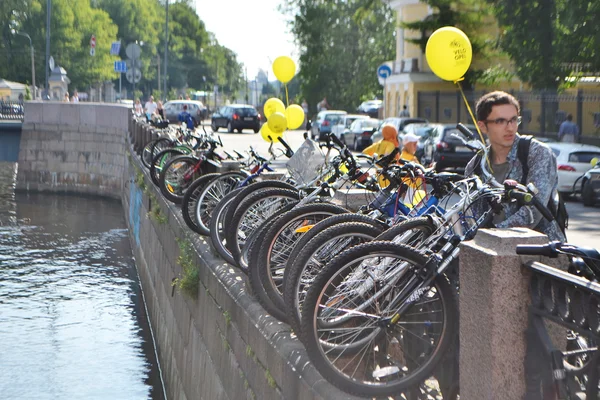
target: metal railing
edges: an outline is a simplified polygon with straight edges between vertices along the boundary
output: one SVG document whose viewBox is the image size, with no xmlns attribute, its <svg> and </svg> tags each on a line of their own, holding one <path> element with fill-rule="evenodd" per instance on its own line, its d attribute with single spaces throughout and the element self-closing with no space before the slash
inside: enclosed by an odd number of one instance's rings
<svg viewBox="0 0 600 400">
<path fill-rule="evenodd" d="M 583 278 L 538 262 L 529 262 L 523 266 L 532 273 L 530 287 L 531 296 L 530 317 L 530 329 L 528 339 L 528 353 L 525 366 L 528 385 L 528 399 L 537 397 L 540 387 L 544 388 L 545 395 L 550 394 L 559 399 L 579 399 L 584 394 L 587 400 L 598 399 L 600 353 L 597 348 L 600 341 L 600 285 Z"/>
<path fill-rule="evenodd" d="M 0 100 L 0 120 L 19 121 L 23 121 L 24 117 L 24 106 L 23 102 L 14 101 L 8 101 Z"/>
</svg>

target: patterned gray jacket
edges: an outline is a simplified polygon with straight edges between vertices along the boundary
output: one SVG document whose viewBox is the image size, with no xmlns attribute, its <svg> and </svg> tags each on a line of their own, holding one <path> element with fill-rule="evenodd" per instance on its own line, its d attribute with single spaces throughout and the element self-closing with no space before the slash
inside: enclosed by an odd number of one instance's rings
<svg viewBox="0 0 600 400">
<path fill-rule="evenodd" d="M 551 197 L 558 206 L 558 196 L 557 191 L 558 181 L 556 157 L 548 146 L 536 140 L 532 140 L 529 151 L 528 161 L 529 169 L 527 183 L 532 182 L 540 192 L 536 195 L 542 204 L 546 205 Z M 502 204 L 506 219 L 496 225 L 497 228 L 526 227 L 545 234 L 552 240 L 566 241 L 565 237 L 556 222 L 548 222 L 534 206 L 525 206 L 519 207 L 516 203 Z M 508 156 L 509 165 L 507 179 L 512 179 L 521 183 L 523 172 L 522 164 L 517 156 L 518 143 L 521 138 L 518 133 Z M 476 156 L 468 164 L 465 170 L 465 176 L 471 176 L 477 168 L 476 163 Z M 478 207 L 474 207 L 476 214 Z"/>
</svg>

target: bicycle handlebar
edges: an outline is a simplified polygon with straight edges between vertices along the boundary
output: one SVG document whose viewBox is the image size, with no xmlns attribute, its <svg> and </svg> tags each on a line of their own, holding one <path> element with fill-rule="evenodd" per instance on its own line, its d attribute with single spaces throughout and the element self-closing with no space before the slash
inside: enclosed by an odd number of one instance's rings
<svg viewBox="0 0 600 400">
<path fill-rule="evenodd" d="M 284 140 L 280 135 L 278 138 L 278 140 L 286 149 L 286 154 L 285 152 L 286 157 L 291 158 L 294 154 L 293 150 L 291 148 Z"/>
<path fill-rule="evenodd" d="M 544 256 L 554 258 L 558 257 L 559 253 L 556 248 L 556 242 L 546 243 L 548 244 L 538 245 L 516 245 L 516 254 L 521 255 L 525 255 Z"/>
</svg>

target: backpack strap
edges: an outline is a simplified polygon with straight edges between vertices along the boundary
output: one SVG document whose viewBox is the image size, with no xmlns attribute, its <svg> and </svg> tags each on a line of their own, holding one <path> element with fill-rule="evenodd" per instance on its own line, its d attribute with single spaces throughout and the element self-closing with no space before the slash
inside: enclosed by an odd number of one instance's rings
<svg viewBox="0 0 600 400">
<path fill-rule="evenodd" d="M 522 172 L 523 170 L 522 178 L 520 183 L 526 186 L 529 171 L 528 160 L 529 151 L 531 143 L 533 136 L 531 135 L 524 135 L 520 137 L 517 152 L 517 156 L 522 166 Z"/>
</svg>

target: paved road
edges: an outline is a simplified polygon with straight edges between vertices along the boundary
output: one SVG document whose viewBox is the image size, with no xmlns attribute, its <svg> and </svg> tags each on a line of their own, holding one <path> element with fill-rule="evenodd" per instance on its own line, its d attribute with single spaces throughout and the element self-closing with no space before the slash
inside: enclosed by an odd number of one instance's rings
<svg viewBox="0 0 600 400">
<path fill-rule="evenodd" d="M 578 198 L 567 202 L 567 207 L 570 217 L 569 223 L 568 238 L 569 242 L 579 245 L 600 248 L 600 206 L 592 207 L 584 207 Z M 251 145 L 261 154 L 268 155 L 267 151 L 269 144 L 263 140 L 259 134 L 255 134 L 250 130 L 244 131 L 244 133 L 228 133 L 222 130 L 219 134 L 226 149 L 236 149 L 241 152 L 246 149 Z M 298 130 L 285 132 L 284 138 L 289 144 L 295 150 L 304 140 L 303 135 L 303 131 Z M 281 164 L 285 163 L 285 157 L 282 157 Z M 282 148 L 280 144 L 275 146 Z"/>
</svg>

